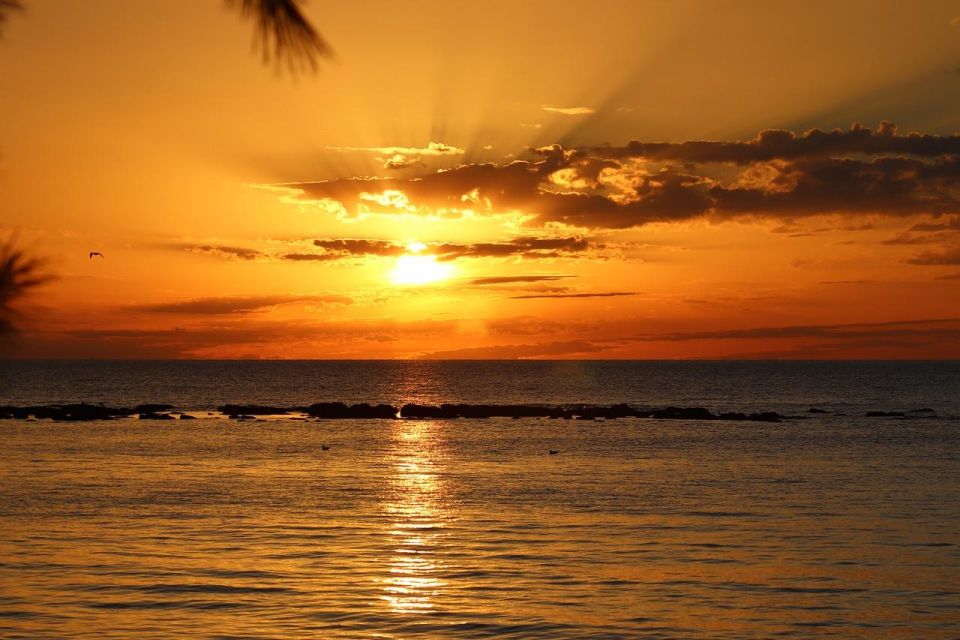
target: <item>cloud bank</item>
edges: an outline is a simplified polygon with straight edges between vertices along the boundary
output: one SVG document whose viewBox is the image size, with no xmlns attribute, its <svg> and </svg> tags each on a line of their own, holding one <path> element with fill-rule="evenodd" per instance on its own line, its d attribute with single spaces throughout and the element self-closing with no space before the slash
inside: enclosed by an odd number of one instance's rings
<svg viewBox="0 0 960 640">
<path fill-rule="evenodd" d="M 895 125 L 884 121 L 875 131 L 856 124 L 849 130 L 824 131 L 816 129 L 800 134 L 785 130 L 768 130 L 747 141 L 631 142 L 622 146 L 602 146 L 568 149 L 555 145 L 531 150 L 531 158 L 502 164 L 476 163 L 404 178 L 357 177 L 284 185 L 298 193 L 299 198 L 346 216 L 369 213 L 444 216 L 511 214 L 521 216 L 528 225 L 564 224 L 589 229 L 623 229 L 658 222 L 684 221 L 705 216 L 728 218 L 747 216 L 789 219 L 818 214 L 879 215 L 894 216 L 960 214 L 960 135 L 899 134 Z"/>
</svg>

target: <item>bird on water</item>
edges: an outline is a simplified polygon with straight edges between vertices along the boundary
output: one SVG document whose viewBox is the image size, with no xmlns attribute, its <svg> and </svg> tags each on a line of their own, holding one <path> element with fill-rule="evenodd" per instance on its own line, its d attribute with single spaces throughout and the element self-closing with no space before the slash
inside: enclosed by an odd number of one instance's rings
<svg viewBox="0 0 960 640">
<path fill-rule="evenodd" d="M 93 251 L 89 253 L 89 259 L 91 259 L 96 256 L 98 256 L 102 258 L 104 257 L 102 253 L 97 251 Z"/>
</svg>

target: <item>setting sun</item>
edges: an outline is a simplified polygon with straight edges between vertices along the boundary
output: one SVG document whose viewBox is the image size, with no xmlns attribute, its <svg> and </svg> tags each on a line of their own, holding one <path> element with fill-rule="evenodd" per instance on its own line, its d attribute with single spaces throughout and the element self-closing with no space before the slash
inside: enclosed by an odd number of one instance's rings
<svg viewBox="0 0 960 640">
<path fill-rule="evenodd" d="M 421 285 L 433 283 L 450 277 L 454 268 L 449 264 L 438 262 L 435 255 L 403 255 L 397 258 L 396 264 L 389 275 L 392 282 L 401 285 Z"/>
</svg>

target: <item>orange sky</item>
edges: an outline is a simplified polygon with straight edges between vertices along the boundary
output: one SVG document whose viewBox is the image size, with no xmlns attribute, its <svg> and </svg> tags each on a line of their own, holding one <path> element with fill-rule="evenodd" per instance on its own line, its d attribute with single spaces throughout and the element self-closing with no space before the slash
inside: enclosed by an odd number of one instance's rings
<svg viewBox="0 0 960 640">
<path fill-rule="evenodd" d="M 251 50 L 251 27 L 217 0 L 27 0 L 26 11 L 7 20 L 0 44 L 0 228 L 45 257 L 57 279 L 28 300 L 17 357 L 202 358 L 514 358 L 960 358 L 960 50 L 960 7 L 954 2 L 654 2 L 650 1 L 312 2 L 306 11 L 338 54 L 315 74 L 295 78 L 264 65 Z"/>
</svg>

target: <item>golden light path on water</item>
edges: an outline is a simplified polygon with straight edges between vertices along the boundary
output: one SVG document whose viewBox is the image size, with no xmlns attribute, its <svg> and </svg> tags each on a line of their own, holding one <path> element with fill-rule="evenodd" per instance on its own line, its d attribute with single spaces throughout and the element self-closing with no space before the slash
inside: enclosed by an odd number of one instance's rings
<svg viewBox="0 0 960 640">
<path fill-rule="evenodd" d="M 383 598 L 396 613 L 424 612 L 433 608 L 436 599 L 442 596 L 446 582 L 438 576 L 450 569 L 442 557 L 446 526 L 456 518 L 453 506 L 446 496 L 446 488 L 442 477 L 444 452 L 442 437 L 438 431 L 443 428 L 439 423 L 398 421 L 392 428 L 392 474 L 383 506 L 385 512 L 392 519 L 389 534 L 395 541 L 393 554 L 389 561 L 389 576 L 383 582 Z"/>
</svg>

